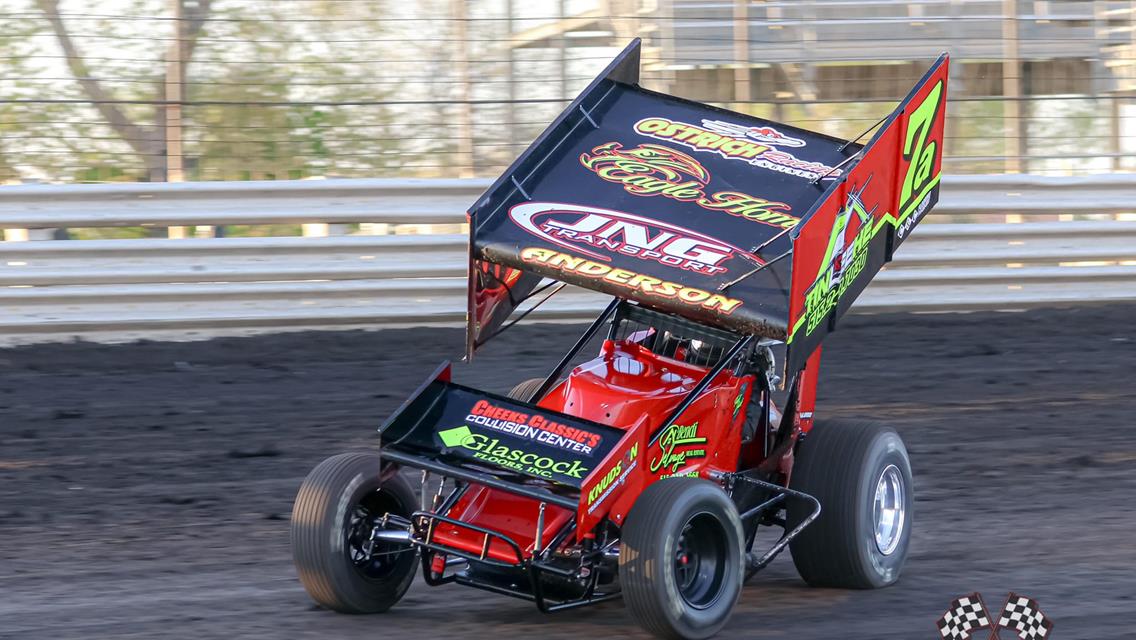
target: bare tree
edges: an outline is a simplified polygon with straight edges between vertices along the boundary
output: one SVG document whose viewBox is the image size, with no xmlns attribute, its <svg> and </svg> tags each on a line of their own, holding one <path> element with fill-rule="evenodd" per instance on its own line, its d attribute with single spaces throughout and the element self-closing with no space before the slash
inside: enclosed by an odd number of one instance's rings
<svg viewBox="0 0 1136 640">
<path fill-rule="evenodd" d="M 165 109 L 156 109 L 154 123 L 145 123 L 132 120 L 93 74 L 78 49 L 61 15 L 58 0 L 37 0 L 37 4 L 47 19 L 66 58 L 69 69 L 84 92 L 109 126 L 143 159 L 150 181 L 165 181 L 167 168 L 165 124 Z M 181 37 L 174 40 L 172 46 L 182 46 L 180 77 L 184 78 L 185 65 L 191 59 L 199 37 L 212 9 L 212 0 L 176 0 L 180 5 L 182 21 L 178 31 Z M 159 100 L 164 96 L 165 74 L 156 85 L 154 99 Z"/>
</svg>

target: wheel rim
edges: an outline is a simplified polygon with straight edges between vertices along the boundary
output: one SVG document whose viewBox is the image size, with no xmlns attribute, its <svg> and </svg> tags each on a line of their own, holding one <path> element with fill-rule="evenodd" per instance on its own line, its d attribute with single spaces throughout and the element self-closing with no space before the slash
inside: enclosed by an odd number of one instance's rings
<svg viewBox="0 0 1136 640">
<path fill-rule="evenodd" d="M 711 606 L 720 595 L 726 570 L 726 557 L 724 545 L 725 531 L 716 518 L 708 513 L 700 513 L 692 516 L 683 526 L 675 548 L 674 567 L 679 594 L 687 605 L 701 609 Z"/>
<path fill-rule="evenodd" d="M 380 580 L 394 573 L 403 553 L 413 550 L 409 545 L 377 539 L 373 536 L 380 531 L 406 530 L 404 526 L 389 521 L 388 515 L 401 513 L 400 504 L 388 493 L 378 490 L 363 497 L 353 508 L 346 530 L 346 551 L 349 559 L 354 567 L 363 577 L 374 580 Z"/>
<path fill-rule="evenodd" d="M 897 466 L 889 465 L 882 472 L 877 481 L 873 504 L 874 538 L 878 551 L 886 556 L 895 552 L 903 538 L 906 521 L 905 487 L 902 474 Z"/>
</svg>

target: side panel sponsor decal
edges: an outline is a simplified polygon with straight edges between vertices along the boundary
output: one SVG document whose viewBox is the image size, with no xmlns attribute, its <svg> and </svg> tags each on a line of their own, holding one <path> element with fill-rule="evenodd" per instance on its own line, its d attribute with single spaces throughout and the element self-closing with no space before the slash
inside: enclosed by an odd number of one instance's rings
<svg viewBox="0 0 1136 640">
<path fill-rule="evenodd" d="M 621 485 L 638 465 L 639 443 L 633 443 L 625 456 L 619 458 L 598 480 L 593 486 L 587 489 L 584 498 L 588 513 L 592 513 L 617 487 Z"/>
<path fill-rule="evenodd" d="M 622 430 L 439 380 L 427 385 L 382 427 L 382 446 L 444 459 L 455 464 L 472 461 L 488 466 L 497 466 L 517 473 L 579 487 L 585 478 L 605 460 L 622 438 Z"/>
<path fill-rule="evenodd" d="M 558 459 L 552 456 L 513 447 L 499 438 L 474 431 L 468 426 L 460 426 L 442 431 L 437 434 L 445 447 L 462 451 L 468 457 L 514 470 L 529 475 L 551 479 L 564 479 L 570 482 L 581 482 L 589 470 L 579 459 Z"/>
<path fill-rule="evenodd" d="M 944 58 L 911 93 L 897 117 L 873 139 L 861 158 L 824 202 L 809 215 L 806 223 L 794 230 L 794 257 L 790 300 L 789 371 L 798 370 L 829 330 L 833 321 L 844 314 L 894 251 L 936 201 L 941 173 L 947 64 Z"/>
<path fill-rule="evenodd" d="M 660 474 L 660 478 L 678 475 L 685 475 L 679 471 L 689 465 L 688 461 L 706 457 L 706 448 L 707 438 L 699 435 L 699 424 L 696 422 L 687 426 L 671 424 L 659 439 L 659 451 L 657 455 L 652 457 L 648 470 L 654 474 Z"/>
<path fill-rule="evenodd" d="M 742 300 L 638 273 L 546 248 L 530 247 L 521 251 L 521 260 L 534 265 L 539 265 L 596 280 L 602 280 L 624 290 L 627 295 L 654 298 L 674 299 L 684 304 L 696 306 L 728 315 L 742 305 Z"/>
<path fill-rule="evenodd" d="M 733 405 L 733 418 L 736 419 L 741 411 L 744 403 L 746 394 L 748 387 L 748 382 L 743 382 L 735 399 Z"/>
<path fill-rule="evenodd" d="M 495 405 L 487 400 L 479 400 L 471 409 L 466 418 L 467 423 L 480 425 L 492 430 L 560 449 L 591 455 L 594 447 L 598 446 L 602 439 L 600 435 L 586 430 L 571 427 L 539 414 L 531 415 Z"/>
<path fill-rule="evenodd" d="M 718 120 L 702 119 L 702 126 L 720 134 L 737 138 L 749 138 L 773 146 L 781 146 L 797 148 L 806 147 L 806 142 L 801 139 L 788 136 L 771 126 L 756 126 L 748 127 L 744 125 Z"/>
<path fill-rule="evenodd" d="M 720 191 L 700 200 L 697 204 L 708 210 L 719 211 L 741 218 L 766 224 L 783 229 L 794 228 L 799 222 L 799 218 L 790 214 L 788 205 L 781 202 L 775 202 L 737 191 Z"/>
<path fill-rule="evenodd" d="M 760 266 L 762 261 L 747 251 L 694 231 L 634 214 L 586 206 L 556 203 L 532 202 L 512 207 L 509 214 L 514 223 L 531 234 L 550 243 L 603 262 L 610 262 L 613 255 L 622 255 L 650 261 L 674 268 L 707 275 L 716 275 L 730 270 L 722 264 L 739 257 L 753 266 Z"/>
<path fill-rule="evenodd" d="M 790 152 L 775 148 L 779 146 L 798 147 L 804 146 L 804 141 L 784 135 L 772 127 L 746 127 L 716 120 L 702 120 L 702 126 L 663 117 L 647 117 L 636 122 L 633 128 L 635 132 L 655 139 L 683 145 L 696 151 L 713 153 L 730 160 L 737 160 L 758 167 L 811 180 L 826 175 L 833 177 L 843 175 L 841 170 L 825 164 L 799 159 Z"/>
<path fill-rule="evenodd" d="M 638 495 L 646 475 L 646 426 L 649 419 L 644 415 L 639 421 L 629 426 L 620 440 L 598 466 L 596 471 L 586 478 L 581 488 L 580 500 L 577 509 L 577 539 L 582 539 L 584 532 L 591 531 L 602 518 L 610 514 L 610 510 L 628 495 Z"/>
<path fill-rule="evenodd" d="M 836 215 L 831 228 L 825 253 L 813 284 L 805 291 L 805 331 L 808 335 L 827 318 L 851 284 L 855 282 L 866 264 L 869 244 L 874 235 L 874 213 L 876 209 L 868 210 L 862 200 L 862 196 L 873 176 L 869 178 L 854 191 L 848 193 L 845 204 Z"/>
<path fill-rule="evenodd" d="M 941 157 L 938 139 L 942 137 L 942 122 L 938 120 L 944 105 L 944 80 L 938 80 L 916 109 L 907 118 L 903 147 L 902 161 L 906 165 L 897 208 L 900 222 L 904 221 L 920 203 L 924 202 L 928 191 L 938 180 Z"/>
<path fill-rule="evenodd" d="M 606 181 L 621 184 L 629 194 L 644 196 L 660 195 L 682 202 L 696 201 L 705 194 L 703 190 L 710 180 L 710 174 L 701 164 L 686 154 L 662 145 L 652 144 L 643 144 L 631 149 L 624 149 L 621 143 L 613 141 L 594 147 L 591 152 L 580 155 L 580 163 Z"/>
<path fill-rule="evenodd" d="M 580 163 L 603 180 L 622 185 L 627 192 L 639 196 L 660 196 L 680 202 L 690 202 L 711 211 L 717 211 L 780 228 L 792 228 L 800 221 L 792 215 L 788 204 L 769 200 L 737 191 L 724 191 L 708 194 L 706 190 L 711 178 L 709 171 L 689 155 L 662 145 L 642 144 L 632 149 L 625 149 L 620 142 L 610 142 L 594 147 L 591 152 L 580 155 Z"/>
</svg>

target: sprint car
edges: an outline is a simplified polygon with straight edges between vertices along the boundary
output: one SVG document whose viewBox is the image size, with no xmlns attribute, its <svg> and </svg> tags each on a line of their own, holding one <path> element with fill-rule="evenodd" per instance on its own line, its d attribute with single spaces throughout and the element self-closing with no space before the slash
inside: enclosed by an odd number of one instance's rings
<svg viewBox="0 0 1136 640">
<path fill-rule="evenodd" d="M 382 424 L 375 450 L 333 456 L 311 471 L 298 491 L 291 520 L 291 545 L 300 582 L 318 605 L 344 613 L 381 613 L 399 602 L 417 573 L 431 587 L 452 583 L 533 601 L 542 612 L 553 612 L 620 598 L 635 621 L 660 638 L 706 638 L 725 626 L 745 582 L 787 548 L 803 581 L 826 587 L 879 588 L 899 579 L 912 532 L 913 477 L 904 444 L 896 429 L 868 421 L 825 420 L 813 417 L 822 340 L 938 199 L 948 60 L 941 56 L 895 110 L 856 140 L 845 140 L 647 90 L 638 85 L 639 43 L 626 48 L 470 208 L 467 357 L 567 285 L 607 294 L 610 303 L 550 372 L 500 395 L 454 383 L 445 362 Z"/>
</svg>

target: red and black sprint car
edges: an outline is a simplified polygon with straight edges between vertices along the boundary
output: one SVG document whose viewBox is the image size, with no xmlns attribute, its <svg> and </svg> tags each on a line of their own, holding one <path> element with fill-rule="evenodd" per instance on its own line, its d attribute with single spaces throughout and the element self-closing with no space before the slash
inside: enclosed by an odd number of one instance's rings
<svg viewBox="0 0 1136 640">
<path fill-rule="evenodd" d="M 336 455 L 314 469 L 298 491 L 290 526 L 299 580 L 319 604 L 341 612 L 383 612 L 403 597 L 419 567 L 428 585 L 455 583 L 531 600 L 546 613 L 621 597 L 638 623 L 663 638 L 705 638 L 724 626 L 745 581 L 788 546 L 799 573 L 808 584 L 854 588 L 882 587 L 896 582 L 906 555 L 912 524 L 912 482 L 908 457 L 897 431 L 871 422 L 820 421 L 813 416 L 821 341 L 938 198 L 948 63 L 943 55 L 864 145 L 646 90 L 638 86 L 639 44 L 636 40 L 612 62 L 470 209 L 468 355 L 501 331 L 525 300 L 543 302 L 567 283 L 611 295 L 612 301 L 548 376 L 521 383 L 506 397 L 452 383 L 445 363 L 383 424 L 377 452 Z M 605 329 L 598 356 L 566 371 L 575 356 Z M 405 469 L 422 470 L 418 492 L 406 480 Z M 766 528 L 779 535 L 757 540 Z"/>
</svg>

